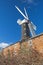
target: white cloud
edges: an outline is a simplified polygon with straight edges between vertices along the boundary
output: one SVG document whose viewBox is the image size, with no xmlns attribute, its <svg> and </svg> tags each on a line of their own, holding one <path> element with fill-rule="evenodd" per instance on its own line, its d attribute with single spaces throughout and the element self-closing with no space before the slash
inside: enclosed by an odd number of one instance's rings
<svg viewBox="0 0 43 65">
<path fill-rule="evenodd" d="M 0 48 L 4 48 L 10 45 L 7 43 L 2 42 L 1 44 L 0 42 Z"/>
</svg>

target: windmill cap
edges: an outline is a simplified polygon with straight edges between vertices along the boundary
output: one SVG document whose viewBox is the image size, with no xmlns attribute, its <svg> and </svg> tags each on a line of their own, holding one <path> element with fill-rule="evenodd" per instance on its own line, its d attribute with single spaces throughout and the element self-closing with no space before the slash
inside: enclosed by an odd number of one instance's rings
<svg viewBox="0 0 43 65">
<path fill-rule="evenodd" d="M 22 20 L 18 19 L 17 22 L 20 26 L 21 25 L 25 23 L 27 23 L 29 22 L 25 19 Z"/>
</svg>

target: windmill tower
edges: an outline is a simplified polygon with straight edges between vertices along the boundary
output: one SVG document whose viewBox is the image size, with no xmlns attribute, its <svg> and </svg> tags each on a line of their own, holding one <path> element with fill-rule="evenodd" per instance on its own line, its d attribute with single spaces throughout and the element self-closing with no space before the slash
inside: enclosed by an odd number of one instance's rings
<svg viewBox="0 0 43 65">
<path fill-rule="evenodd" d="M 23 23 L 22 26 L 22 39 L 25 39 L 30 38 L 30 32 L 28 27 L 28 23 Z M 26 21 L 26 20 L 25 19 L 25 21 Z"/>
<path fill-rule="evenodd" d="M 22 39 L 25 39 L 30 38 L 30 32 L 28 26 L 28 24 L 27 20 L 23 19 L 25 20 L 22 20 L 22 22 L 25 22 L 21 24 L 22 29 L 21 33 L 22 31 Z"/>
<path fill-rule="evenodd" d="M 33 38 L 35 35 L 36 35 L 34 30 L 36 30 L 36 26 L 31 22 L 30 21 L 27 14 L 26 9 L 24 7 L 25 15 L 24 14 L 17 6 L 15 6 L 16 8 L 21 14 L 24 18 L 23 20 L 18 19 L 17 22 L 18 24 L 22 26 L 22 40 L 25 39 L 32 37 L 30 36 L 30 32 Z"/>
</svg>

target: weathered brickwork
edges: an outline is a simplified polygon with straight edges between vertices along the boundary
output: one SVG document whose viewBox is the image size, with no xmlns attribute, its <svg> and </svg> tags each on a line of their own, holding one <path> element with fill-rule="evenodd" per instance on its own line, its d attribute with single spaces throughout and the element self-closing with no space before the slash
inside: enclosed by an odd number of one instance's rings
<svg viewBox="0 0 43 65">
<path fill-rule="evenodd" d="M 9 51 L 10 51 L 10 55 L 11 54 L 14 52 L 15 55 L 17 55 L 20 50 L 21 46 L 22 48 L 24 44 L 26 48 L 30 47 L 30 46 L 34 49 L 41 53 L 43 53 L 43 34 L 42 34 L 40 35 L 39 35 L 35 37 L 28 40 L 22 42 L 18 42 L 15 44 L 13 44 L 9 46 L 4 49 L 3 50 L 3 54 L 7 56 Z M 13 55 L 11 55 L 11 56 L 12 56 Z"/>
<path fill-rule="evenodd" d="M 43 35 L 41 35 L 37 37 L 32 39 L 34 50 L 35 48 L 38 52 L 43 53 Z"/>
<path fill-rule="evenodd" d="M 11 55 L 14 51 L 14 54 L 17 54 L 20 49 L 20 43 L 19 42 L 17 43 L 5 48 L 4 50 L 3 48 L 3 54 L 7 56 L 8 54 L 9 51 Z"/>
</svg>

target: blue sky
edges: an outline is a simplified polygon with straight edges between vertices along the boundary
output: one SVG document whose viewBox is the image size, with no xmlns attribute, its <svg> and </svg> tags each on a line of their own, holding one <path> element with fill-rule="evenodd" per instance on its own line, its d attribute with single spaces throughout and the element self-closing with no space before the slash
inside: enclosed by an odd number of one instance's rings
<svg viewBox="0 0 43 65">
<path fill-rule="evenodd" d="M 1 43 L 5 43 L 8 44 L 6 43 L 10 44 L 14 43 L 20 40 L 21 38 L 21 26 L 18 25 L 17 22 L 18 19 L 24 19 L 22 15 L 16 10 L 15 5 L 17 5 L 24 13 L 24 9 L 23 8 L 25 7 L 27 11 L 28 15 L 30 19 L 37 27 L 36 33 L 37 35 L 41 33 L 43 33 L 43 0 L 0 0 L 0 45 Z"/>
</svg>

